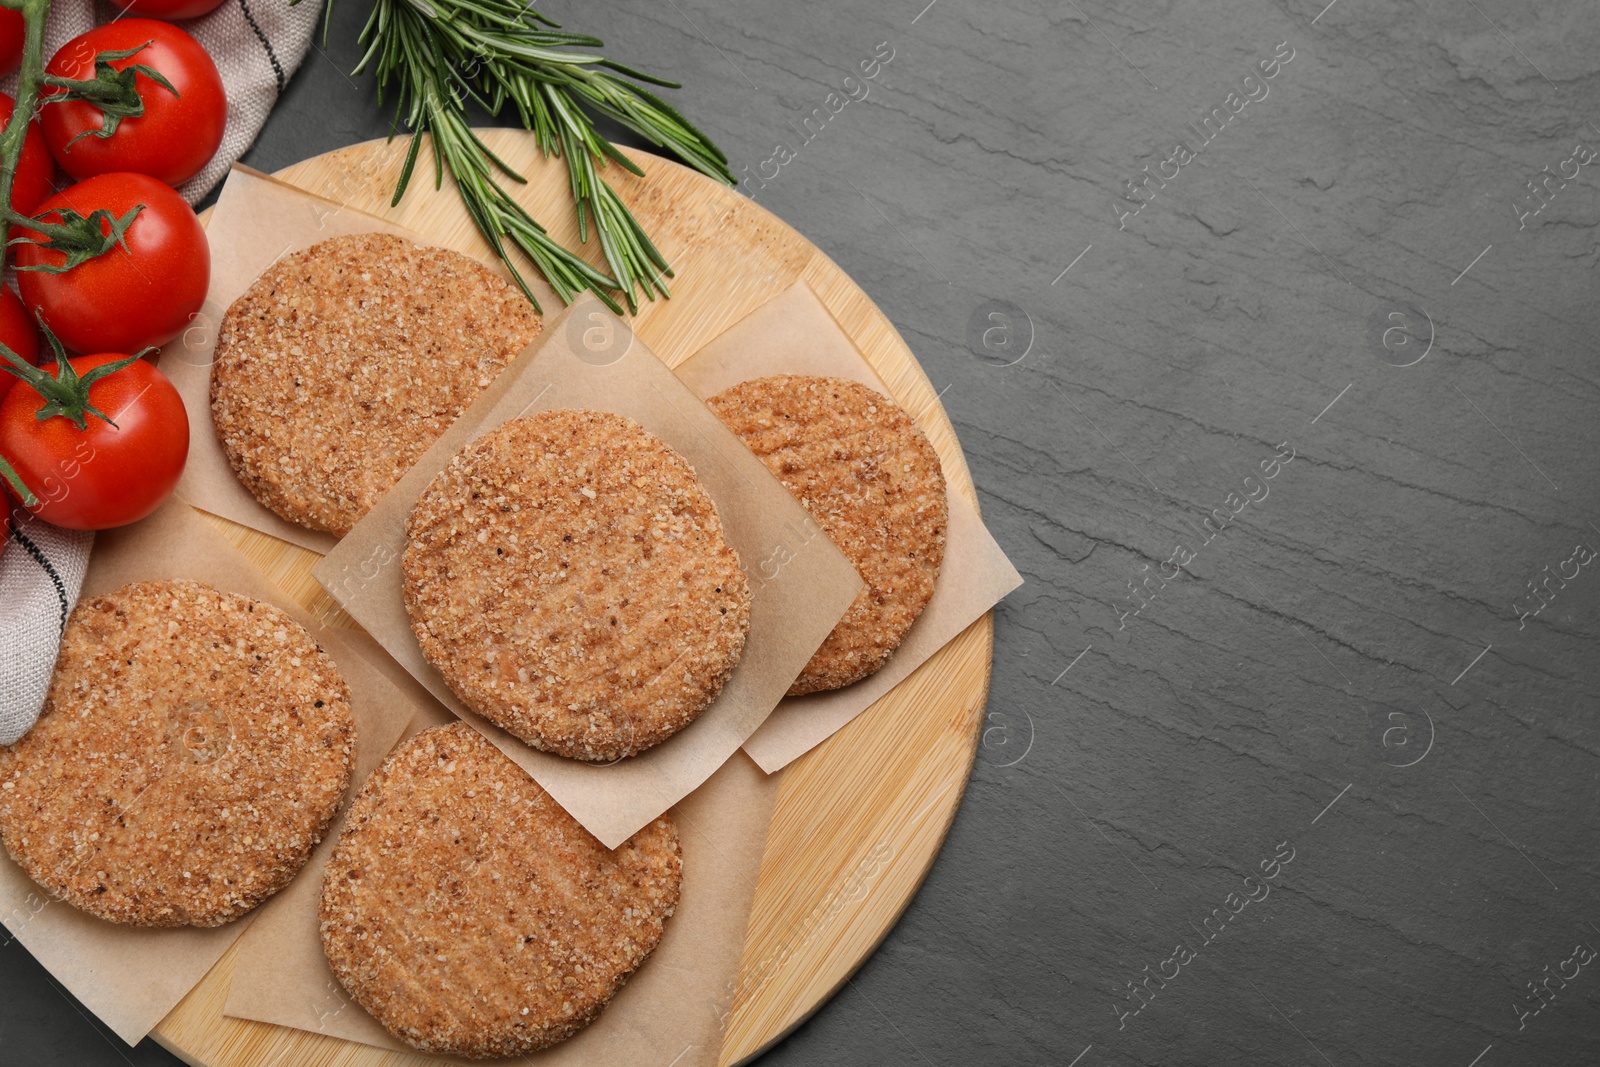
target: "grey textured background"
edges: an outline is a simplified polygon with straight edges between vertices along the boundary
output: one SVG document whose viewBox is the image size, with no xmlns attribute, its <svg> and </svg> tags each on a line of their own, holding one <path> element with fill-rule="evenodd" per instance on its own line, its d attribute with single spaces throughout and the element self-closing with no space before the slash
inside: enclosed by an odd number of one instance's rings
<svg viewBox="0 0 1600 1067">
<path fill-rule="evenodd" d="M 1580 0 L 1219 0 L 1191 2 L 900 0 L 876 5 L 629 1 L 543 8 L 606 39 L 613 55 L 688 83 L 673 99 L 752 172 L 783 141 L 798 153 L 756 197 L 831 254 L 885 310 L 919 355 L 961 434 L 991 526 L 1029 582 L 998 610 L 993 693 L 977 768 L 944 851 L 900 925 L 839 996 L 767 1058 L 773 1064 L 1335 1065 L 1600 1063 L 1593 967 L 1536 1000 L 1527 987 L 1600 938 L 1596 851 L 1600 579 L 1573 548 L 1598 546 L 1595 299 L 1600 168 L 1591 165 L 1535 202 L 1526 182 L 1558 172 L 1580 142 L 1600 149 L 1597 11 Z M 329 58 L 313 52 L 247 163 L 269 169 L 385 131 L 370 84 L 346 81 L 363 3 L 339 0 Z M 150 1043 L 126 1052 L 84 1020 L 15 944 L 0 950 L 0 1059 L 9 1064 L 175 1063 Z M 1204 147 L 1192 128 L 1284 41 L 1293 54 L 1258 99 Z M 794 129 L 883 41 L 895 51 L 869 90 L 804 145 Z M 1295 857 L 1211 943 L 1202 925 L 1285 841 Z M 1125 181 L 1159 165 L 1180 139 L 1200 151 L 1120 226 Z M 1283 441 L 1296 454 L 1209 544 L 1197 529 L 1213 507 L 1230 511 Z M 1137 1014 L 1128 983 L 1165 969 L 1178 943 L 1196 955 Z M 1179 576 L 1166 564 L 1179 544 L 1195 554 Z"/>
</svg>

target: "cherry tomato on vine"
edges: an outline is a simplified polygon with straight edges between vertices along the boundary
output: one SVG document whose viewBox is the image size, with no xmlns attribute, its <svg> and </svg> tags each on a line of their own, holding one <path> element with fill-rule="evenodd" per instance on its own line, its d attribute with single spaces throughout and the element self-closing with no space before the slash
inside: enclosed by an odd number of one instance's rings
<svg viewBox="0 0 1600 1067">
<path fill-rule="evenodd" d="M 94 90 L 76 91 L 47 87 L 41 98 L 40 123 L 51 154 L 67 173 L 78 179 L 118 171 L 131 171 L 150 175 L 177 187 L 203 169 L 221 144 L 227 115 L 227 102 L 218 69 L 207 51 L 182 28 L 152 19 L 130 18 L 100 25 L 61 46 L 45 69 L 48 75 L 82 81 L 95 80 L 98 55 L 139 49 L 134 55 L 105 61 L 110 70 Z M 170 89 L 147 72 L 152 69 L 170 84 Z M 104 109 L 93 102 L 96 94 L 108 103 Z M 66 95 L 80 97 L 52 103 L 52 98 Z M 127 114 L 139 108 L 142 100 L 143 114 Z"/>
<path fill-rule="evenodd" d="M 32 317 L 20 300 L 10 289 L 0 286 L 0 343 L 34 366 L 39 366 L 39 336 Z M 4 398 L 18 379 L 11 373 L 0 369 L 0 401 Z"/>
<path fill-rule="evenodd" d="M 32 215 L 36 206 L 53 193 L 55 167 L 39 123 L 33 122 L 25 135 L 22 153 L 12 187 L 12 207 L 21 214 Z M 15 108 L 14 97 L 0 92 L 0 131 L 9 125 Z"/>
<path fill-rule="evenodd" d="M 68 261 L 64 252 L 31 242 L 13 245 L 19 287 L 24 305 L 42 315 L 45 324 L 68 348 L 78 352 L 135 351 L 167 343 L 185 329 L 203 304 L 209 283 L 210 257 L 206 237 L 192 209 L 171 187 L 145 174 L 113 173 L 87 179 L 44 201 L 33 215 L 46 223 L 70 223 L 72 217 L 87 219 L 98 209 L 109 214 L 99 222 L 98 231 L 109 243 L 109 249 L 58 274 L 33 268 L 64 266 Z M 126 219 L 141 204 L 119 243 L 111 239 L 114 220 Z M 19 235 L 41 241 L 45 235 L 18 226 Z"/>
<path fill-rule="evenodd" d="M 222 0 L 127 0 L 127 2 L 117 2 L 113 5 L 122 9 L 125 15 L 135 15 L 164 20 L 176 20 L 196 18 L 209 13 L 221 5 Z"/>
<path fill-rule="evenodd" d="M 0 8 L 0 77 L 9 74 L 19 69 L 24 49 L 24 36 L 25 30 L 23 17 L 20 12 L 7 8 Z"/>
<path fill-rule="evenodd" d="M 177 390 L 161 371 L 142 358 L 88 383 L 86 401 L 106 417 L 80 409 L 82 429 L 70 414 L 53 415 L 41 421 L 36 416 L 47 401 L 30 385 L 18 383 L 0 404 L 0 454 L 37 499 L 26 509 L 47 522 L 73 529 L 104 529 L 133 522 L 151 513 L 170 495 L 184 469 L 189 445 L 188 416 Z M 113 352 L 72 358 L 69 363 L 74 378 L 128 357 Z M 61 367 L 55 363 L 44 373 L 60 383 Z"/>
</svg>

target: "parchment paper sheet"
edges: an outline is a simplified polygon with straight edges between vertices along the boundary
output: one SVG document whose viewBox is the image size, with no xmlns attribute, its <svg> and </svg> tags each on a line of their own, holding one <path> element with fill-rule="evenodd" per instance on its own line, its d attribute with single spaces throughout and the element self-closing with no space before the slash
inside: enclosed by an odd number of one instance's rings
<svg viewBox="0 0 1600 1067">
<path fill-rule="evenodd" d="M 206 511 L 325 555 L 339 540 L 330 534 L 309 530 L 284 520 L 258 502 L 238 479 L 216 437 L 210 403 L 210 377 L 218 331 L 228 307 L 277 259 L 335 236 L 374 232 L 393 234 L 421 244 L 437 244 L 395 224 L 314 195 L 243 166 L 235 165 L 206 224 L 212 259 L 211 280 L 206 301 L 187 331 L 162 349 L 160 366 L 182 394 L 190 420 L 190 454 L 176 493 L 184 500 Z M 560 306 L 560 301 L 532 271 L 529 284 L 547 313 Z"/>
<path fill-rule="evenodd" d="M 683 855 L 683 892 L 659 947 L 594 1023 L 567 1042 L 521 1059 L 496 1062 L 553 1066 L 625 1062 L 643 1067 L 700 1067 L 716 1063 L 722 1023 L 735 991 L 741 950 L 778 783 L 738 754 L 674 809 Z M 388 1049 L 408 1048 L 394 1039 L 352 999 L 333 976 L 321 948 L 317 916 L 324 851 L 294 884 L 265 907 L 240 943 L 226 1014 L 297 1028 Z M 419 716 L 413 730 L 454 720 L 439 709 Z"/>
<path fill-rule="evenodd" d="M 776 479 L 621 321 L 592 296 L 584 296 L 550 324 L 531 351 L 522 354 L 313 572 L 332 596 L 440 701 L 492 739 L 607 847 L 614 848 L 708 779 L 760 725 L 852 601 L 862 584 L 853 567 Z M 752 604 L 749 633 L 742 658 L 717 700 L 691 725 L 649 751 L 608 765 L 591 765 L 535 750 L 466 709 L 420 652 L 404 608 L 400 559 L 405 547 L 405 522 L 415 500 L 455 453 L 478 435 L 520 415 L 560 407 L 618 412 L 640 423 L 689 460 L 716 504 L 727 534 L 751 580 Z"/>
<path fill-rule="evenodd" d="M 139 1042 L 199 981 L 262 910 L 217 928 L 139 928 L 105 922 L 51 898 L 5 855 L 0 853 L 0 920 L 44 967 L 106 1025 L 131 1045 Z M 357 729 L 356 768 L 349 796 L 392 745 L 428 698 L 399 689 L 367 660 L 384 654 L 365 636 L 320 626 L 238 554 L 198 513 L 176 499 L 139 524 L 99 534 L 83 588 L 84 598 L 105 594 L 133 581 L 187 578 L 274 604 L 298 620 L 331 655 L 350 688 Z M 316 876 L 315 854 L 285 893 Z"/>
<path fill-rule="evenodd" d="M 960 493 L 950 493 L 946 552 L 931 601 L 891 659 L 878 673 L 843 689 L 785 699 L 745 743 L 744 749 L 768 774 L 777 771 L 842 728 L 983 615 L 1023 581 L 984 525 L 977 509 Z M 759 308 L 675 368 L 676 375 L 702 400 L 744 380 L 778 374 L 818 375 L 851 379 L 888 395 L 893 395 L 811 289 L 801 281 Z"/>
</svg>

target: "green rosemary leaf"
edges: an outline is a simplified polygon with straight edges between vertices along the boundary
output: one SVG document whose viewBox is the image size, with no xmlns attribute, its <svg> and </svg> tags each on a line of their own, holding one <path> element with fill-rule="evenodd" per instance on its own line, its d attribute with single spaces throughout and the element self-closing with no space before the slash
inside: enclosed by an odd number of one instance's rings
<svg viewBox="0 0 1600 1067">
<path fill-rule="evenodd" d="M 421 135 L 414 135 L 405 157 L 401 173 L 390 206 L 398 205 L 410 181 L 422 140 Z"/>
<path fill-rule="evenodd" d="M 603 59 L 599 65 L 619 73 L 629 78 L 664 88 L 681 88 L 681 83 L 650 74 L 609 59 Z"/>
<path fill-rule="evenodd" d="M 599 169 L 613 163 L 638 176 L 645 172 L 599 132 L 594 115 L 610 118 L 708 176 L 733 185 L 725 155 L 701 131 L 646 87 L 676 88 L 678 84 L 604 57 L 600 38 L 565 30 L 521 0 L 370 0 L 373 7 L 357 40 L 364 50 L 355 73 L 370 73 L 378 80 L 380 101 L 392 90 L 396 126 L 414 134 L 393 197 L 397 204 L 412 179 L 423 135 L 431 139 L 437 188 L 448 170 L 469 216 L 531 300 L 533 296 L 511 254 L 513 247 L 540 271 L 564 302 L 588 288 L 620 313 L 612 289 L 635 311 L 637 291 L 647 299 L 670 296 L 664 279 L 673 275 L 669 264 Z M 474 105 L 497 117 L 509 104 L 544 154 L 566 163 L 581 243 L 594 233 L 609 274 L 557 242 L 498 184 L 496 173 L 519 183 L 527 180 L 488 147 L 467 122 L 466 109 Z"/>
</svg>

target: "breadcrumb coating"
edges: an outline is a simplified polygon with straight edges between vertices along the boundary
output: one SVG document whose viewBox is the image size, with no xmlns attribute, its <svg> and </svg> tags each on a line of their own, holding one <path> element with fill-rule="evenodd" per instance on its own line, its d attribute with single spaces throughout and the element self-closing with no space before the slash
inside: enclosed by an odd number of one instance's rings
<svg viewBox="0 0 1600 1067">
<path fill-rule="evenodd" d="M 417 245 L 389 234 L 337 236 L 274 263 L 227 311 L 220 330 L 210 388 L 216 434 L 239 479 L 262 504 L 290 522 L 343 537 L 541 330 L 541 319 L 521 294 L 478 261 L 446 249 Z"/>
<path fill-rule="evenodd" d="M 331 659 L 293 618 L 268 604 L 187 581 L 137 583 L 80 603 L 71 616 L 40 721 L 20 742 L 0 750 L 0 836 L 13 859 L 48 891 L 105 920 L 145 926 L 215 926 L 239 917 L 288 883 L 322 839 L 350 781 L 355 730 L 348 689 Z"/>
<path fill-rule="evenodd" d="M 866 586 L 787 692 L 791 696 L 839 688 L 871 675 L 885 664 L 931 599 L 944 554 L 948 519 L 946 487 L 938 456 L 924 434 L 895 402 L 862 384 L 845 379 L 790 375 L 744 381 L 710 398 L 706 404 L 777 476 L 857 569 Z"/>
<path fill-rule="evenodd" d="M 320 912 L 322 945 L 335 974 L 356 1000 L 396 1037 L 422 1052 L 475 1058 L 506 1056 L 533 1051 L 566 1039 L 593 1020 L 658 943 L 680 895 L 681 863 L 677 831 L 670 816 L 663 816 L 614 850 L 607 850 L 514 763 L 468 725 L 457 723 L 424 731 L 400 746 L 359 792 L 325 872 Z"/>
<path fill-rule="evenodd" d="M 657 438 L 624 416 L 594 411 L 556 410 L 512 420 L 468 445 L 437 475 L 410 512 L 403 563 L 406 610 L 424 655 L 467 706 L 536 748 L 585 761 L 613 760 L 643 751 L 688 725 L 712 703 L 742 655 L 749 625 L 750 591 L 737 555 L 727 541 L 715 506 L 688 462 Z"/>
</svg>

